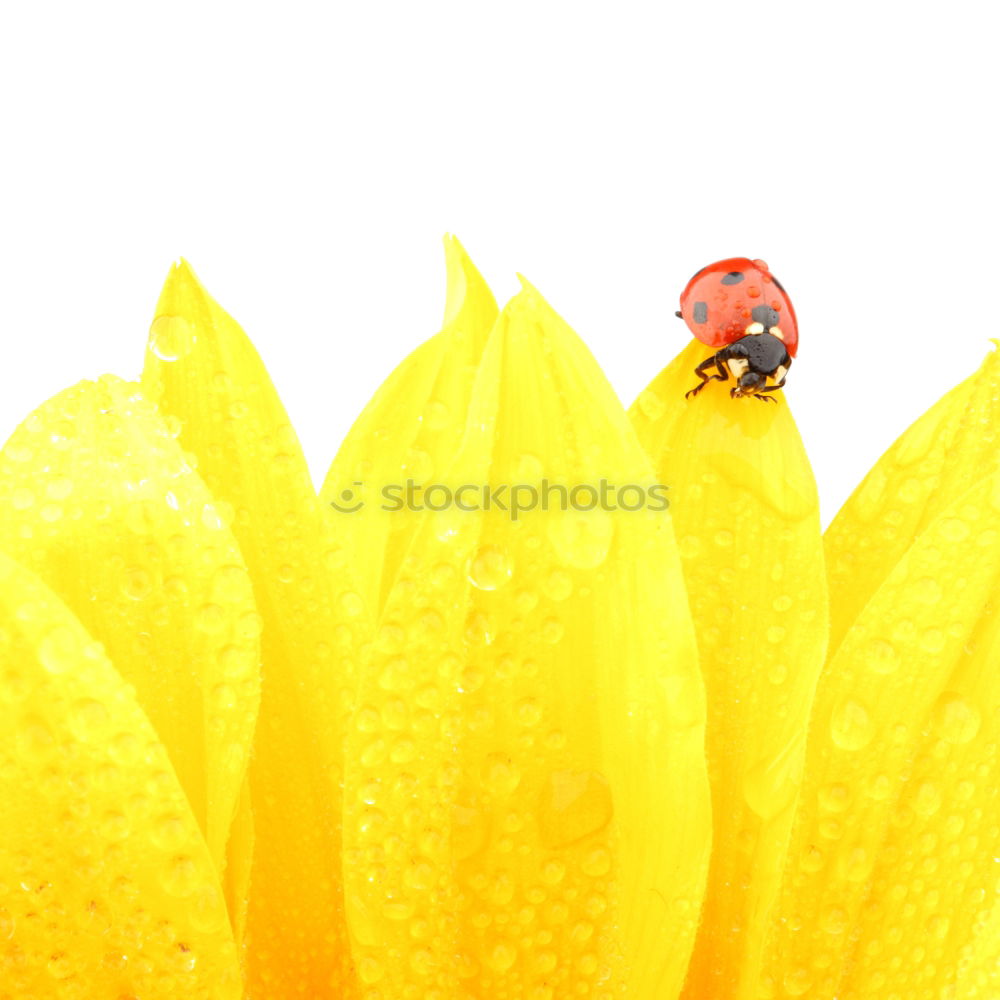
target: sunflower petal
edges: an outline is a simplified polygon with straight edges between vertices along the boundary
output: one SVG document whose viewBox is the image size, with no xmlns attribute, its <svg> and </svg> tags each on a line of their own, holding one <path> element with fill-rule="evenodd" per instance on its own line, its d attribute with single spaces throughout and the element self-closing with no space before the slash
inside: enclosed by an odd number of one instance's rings
<svg viewBox="0 0 1000 1000">
<path fill-rule="evenodd" d="M 214 501 L 174 439 L 172 430 L 133 384 L 108 376 L 96 382 L 83 382 L 46 402 L 20 425 L 0 453 L 0 545 L 53 588 L 108 651 L 130 684 L 163 742 L 202 829 L 220 876 L 226 867 L 226 844 L 246 770 L 259 699 L 259 620 L 241 554 Z"/>
<path fill-rule="evenodd" d="M 997 468 L 1000 452 L 996 428 L 1000 427 L 1000 351 L 990 351 L 979 370 L 943 397 L 921 417 L 882 456 L 842 508 L 825 533 L 825 541 L 831 605 L 831 655 L 862 608 L 887 577 L 911 543 L 928 524 L 983 476 Z"/>
<path fill-rule="evenodd" d="M 957 974 L 973 981 L 997 954 L 982 930 L 993 920 L 1000 840 L 995 779 L 1000 741 L 1000 622 L 995 611 L 1000 588 L 1000 473 L 994 473 L 957 499 L 926 527 L 867 603 L 824 672 L 818 688 L 798 817 L 769 949 L 764 994 L 859 999 L 876 996 L 969 996 L 993 993 L 955 992 Z"/>
<path fill-rule="evenodd" d="M 255 996 L 348 994 L 354 984 L 344 924 L 340 852 L 342 747 L 345 719 L 351 707 L 356 659 L 370 632 L 363 601 L 348 579 L 347 555 L 317 497 L 297 438 L 259 357 L 235 321 L 213 301 L 184 262 L 170 271 L 152 327 L 142 382 L 164 412 L 181 423 L 180 440 L 198 459 L 199 471 L 214 494 L 234 512 L 233 529 L 250 571 L 262 620 L 263 688 L 250 777 L 255 847 L 247 922 L 249 990 Z"/>
<path fill-rule="evenodd" d="M 0 979 L 4 996 L 53 998 L 141 996 L 153 1000 L 186 996 L 236 1000 L 242 993 L 238 960 L 213 862 L 165 751 L 127 684 L 69 610 L 39 579 L 0 554 L 0 740 Z"/>
<path fill-rule="evenodd" d="M 717 850 L 713 856 L 703 915 L 686 988 L 687 997 L 753 997 L 768 911 L 777 892 L 801 771 L 808 715 L 826 644 L 826 597 L 816 489 L 809 464 L 787 405 L 780 397 L 778 406 L 730 398 L 725 386 L 712 385 L 691 401 L 683 396 L 698 380 L 691 372 L 712 350 L 694 342 L 644 390 L 630 411 L 641 442 L 652 457 L 660 481 L 668 485 L 708 699 L 708 757 Z"/>
<path fill-rule="evenodd" d="M 421 486 L 442 473 L 441 462 L 451 460 L 463 432 L 475 373 L 498 310 L 492 294 L 456 237 L 445 238 L 448 289 L 443 330 L 411 353 L 390 375 L 355 422 L 334 459 L 320 493 L 321 499 L 350 523 L 344 526 L 356 555 L 351 564 L 359 566 L 359 583 L 372 608 L 381 610 L 418 521 L 400 510 L 390 517 L 384 507 L 383 488 L 412 481 Z"/>
<path fill-rule="evenodd" d="M 502 313 L 487 347 L 474 391 L 463 447 L 441 485 L 471 487 L 454 498 L 474 511 L 451 507 L 423 519 L 385 608 L 371 660 L 361 678 L 358 713 L 349 744 L 345 807 L 345 855 L 353 940 L 360 976 L 385 996 L 483 997 L 494 995 L 547 998 L 600 993 L 640 998 L 677 996 L 697 920 L 711 836 L 704 756 L 704 700 L 670 519 L 659 510 L 563 510 L 557 489 L 545 504 L 524 489 L 608 483 L 651 489 L 653 473 L 613 393 L 583 344 L 528 285 Z M 492 484 L 490 510 L 478 484 Z"/>
</svg>

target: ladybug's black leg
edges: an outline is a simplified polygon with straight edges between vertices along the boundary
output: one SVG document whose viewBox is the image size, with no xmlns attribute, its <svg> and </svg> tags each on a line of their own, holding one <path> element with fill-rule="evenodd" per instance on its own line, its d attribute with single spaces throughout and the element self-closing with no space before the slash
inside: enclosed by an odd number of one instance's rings
<svg viewBox="0 0 1000 1000">
<path fill-rule="evenodd" d="M 722 350 L 697 366 L 694 371 L 703 381 L 685 394 L 685 398 L 695 396 L 712 380 L 726 381 L 728 377 L 728 372 L 723 363 Z M 709 368 L 714 364 L 719 374 L 710 375 L 705 372 Z"/>
<path fill-rule="evenodd" d="M 758 398 L 772 398 L 770 397 L 763 396 L 760 394 L 774 392 L 782 388 L 786 382 L 783 378 L 782 381 L 773 385 L 764 387 L 758 390 Z"/>
</svg>

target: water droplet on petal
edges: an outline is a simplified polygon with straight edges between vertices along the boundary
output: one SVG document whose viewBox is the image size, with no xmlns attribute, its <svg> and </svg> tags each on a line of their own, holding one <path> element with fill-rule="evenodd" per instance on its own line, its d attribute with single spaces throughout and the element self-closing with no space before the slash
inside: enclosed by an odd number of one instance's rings
<svg viewBox="0 0 1000 1000">
<path fill-rule="evenodd" d="M 897 651 L 891 643 L 883 639 L 874 639 L 868 643 L 864 653 L 865 664 L 872 672 L 882 675 L 893 673 L 899 667 L 899 656 Z"/>
<path fill-rule="evenodd" d="M 149 346 L 151 351 L 161 360 L 169 362 L 180 360 L 188 354 L 195 343 L 194 331 L 188 322 L 182 317 L 170 316 L 159 316 L 151 324 Z"/>
<path fill-rule="evenodd" d="M 539 821 L 543 840 L 552 847 L 572 843 L 603 828 L 611 821 L 613 806 L 610 786 L 604 775 L 595 771 L 575 771 L 565 770 L 552 773 L 543 788 L 539 812 Z"/>
<path fill-rule="evenodd" d="M 39 659 L 42 665 L 49 673 L 60 674 L 74 667 L 79 646 L 72 630 L 65 626 L 56 626 L 42 640 L 39 646 Z"/>
<path fill-rule="evenodd" d="M 517 951 L 515 947 L 508 942 L 501 941 L 496 943 L 488 954 L 487 959 L 487 964 L 498 973 L 506 973 L 513 965 L 517 957 Z"/>
<path fill-rule="evenodd" d="M 853 751 L 860 750 L 869 744 L 874 736 L 874 727 L 867 709 L 857 701 L 848 700 L 835 709 L 831 717 L 830 726 L 831 736 L 835 744 L 843 749 Z"/>
<path fill-rule="evenodd" d="M 978 733 L 981 722 L 980 712 L 961 695 L 955 692 L 944 692 L 938 699 L 932 713 L 932 726 L 941 738 L 952 744 L 962 744 L 971 741 Z"/>
<path fill-rule="evenodd" d="M 637 402 L 640 409 L 645 416 L 652 421 L 656 421 L 662 416 L 665 411 L 666 405 L 662 397 L 652 390 L 646 389 L 639 396 Z"/>
<path fill-rule="evenodd" d="M 496 546 L 486 545 L 479 549 L 471 561 L 468 573 L 468 581 L 479 589 L 487 591 L 498 590 L 510 580 L 513 572 L 513 565 L 505 552 Z"/>
<path fill-rule="evenodd" d="M 521 776 L 520 771 L 509 755 L 498 752 L 487 755 L 481 773 L 483 783 L 488 791 L 500 796 L 510 795 L 518 786 Z"/>
<path fill-rule="evenodd" d="M 560 561 L 567 565 L 587 569 L 595 568 L 603 563 L 608 554 L 614 534 L 614 522 L 607 511 L 595 509 L 587 511 L 568 510 L 551 512 L 551 518 L 548 524 L 548 536 Z"/>
</svg>

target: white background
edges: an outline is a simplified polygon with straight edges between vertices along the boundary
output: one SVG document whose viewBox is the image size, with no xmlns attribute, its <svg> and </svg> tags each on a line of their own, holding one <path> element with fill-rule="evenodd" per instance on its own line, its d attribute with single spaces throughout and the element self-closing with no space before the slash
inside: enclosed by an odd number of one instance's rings
<svg viewBox="0 0 1000 1000">
<path fill-rule="evenodd" d="M 0 16 L 0 439 L 40 401 L 82 378 L 109 372 L 136 377 L 159 288 L 171 261 L 182 254 L 255 341 L 287 405 L 318 483 L 354 417 L 397 360 L 438 327 L 445 299 L 441 234 L 457 233 L 502 302 L 517 290 L 515 270 L 529 277 L 590 345 L 626 406 L 690 336 L 672 314 L 690 273 L 721 256 L 763 257 L 787 288 L 798 311 L 802 344 L 786 390 L 814 464 L 826 523 L 884 448 L 928 405 L 977 367 L 1000 328 L 997 26 L 988 3 L 803 2 L 565 3 L 356 3 L 2 3 Z"/>
</svg>

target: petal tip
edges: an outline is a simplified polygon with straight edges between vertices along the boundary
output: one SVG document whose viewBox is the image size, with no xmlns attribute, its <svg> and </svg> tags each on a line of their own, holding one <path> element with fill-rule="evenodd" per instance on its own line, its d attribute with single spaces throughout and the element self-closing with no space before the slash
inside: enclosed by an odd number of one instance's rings
<svg viewBox="0 0 1000 1000">
<path fill-rule="evenodd" d="M 446 233 L 443 239 L 445 252 L 447 291 L 444 315 L 444 326 L 449 326 L 455 321 L 470 300 L 481 300 L 489 310 L 495 312 L 497 307 L 494 297 L 487 284 L 460 241 L 454 234 Z"/>
</svg>

